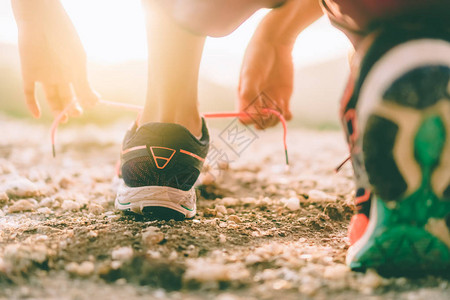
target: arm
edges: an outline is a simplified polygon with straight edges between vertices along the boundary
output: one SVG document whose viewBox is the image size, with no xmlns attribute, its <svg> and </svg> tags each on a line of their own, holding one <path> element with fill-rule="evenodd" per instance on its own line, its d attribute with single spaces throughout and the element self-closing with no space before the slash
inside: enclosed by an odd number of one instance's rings
<svg viewBox="0 0 450 300">
<path fill-rule="evenodd" d="M 84 49 L 74 27 L 61 4 L 58 0 L 11 0 L 13 10 L 18 28 L 19 36 L 18 40 L 25 96 L 28 108 L 36 118 L 40 116 L 40 108 L 35 95 L 35 86 L 37 82 L 41 83 L 47 100 L 54 114 L 59 114 L 75 97 L 85 106 L 96 104 L 98 97 L 90 86 L 87 79 L 86 56 Z M 81 108 L 77 106 L 72 113 L 77 114 L 81 113 Z"/>
<path fill-rule="evenodd" d="M 238 92 L 239 96 L 239 109 L 259 118 L 240 118 L 243 123 L 254 123 L 258 129 L 274 126 L 277 122 L 277 118 L 262 115 L 261 109 L 268 108 L 279 110 L 288 121 L 292 118 L 289 106 L 293 88 L 293 71 L 292 50 L 298 34 L 321 16 L 322 12 L 317 0 L 290 0 L 283 6 L 269 12 L 258 27 L 247 48 L 242 65 Z M 267 97 L 258 97 L 263 92 Z"/>
</svg>

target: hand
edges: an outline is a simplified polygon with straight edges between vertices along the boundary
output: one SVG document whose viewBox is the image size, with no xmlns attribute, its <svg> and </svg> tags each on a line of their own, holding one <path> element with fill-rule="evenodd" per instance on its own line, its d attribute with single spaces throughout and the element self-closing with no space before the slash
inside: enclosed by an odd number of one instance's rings
<svg viewBox="0 0 450 300">
<path fill-rule="evenodd" d="M 25 96 L 28 107 L 34 117 L 39 118 L 41 113 L 39 104 L 35 96 L 35 86 L 37 82 L 41 83 L 47 100 L 54 115 L 58 114 L 76 98 L 82 106 L 87 107 L 94 105 L 98 100 L 98 95 L 90 86 L 87 79 L 86 55 L 80 40 L 72 24 L 61 5 L 45 6 L 42 1 L 40 7 L 33 11 L 33 15 L 27 14 L 21 15 L 20 5 L 25 4 L 17 4 L 15 12 L 19 30 L 19 47 Z M 82 110 L 78 103 L 73 108 L 69 114 L 73 116 L 81 114 Z M 68 116 L 64 116 L 66 121 Z M 26 1 L 30 3 L 35 1 Z"/>
<path fill-rule="evenodd" d="M 250 43 L 246 51 L 241 69 L 239 86 L 238 90 L 239 98 L 239 111 L 247 113 L 247 117 L 241 117 L 240 120 L 245 124 L 249 124 L 254 123 L 257 129 L 262 129 L 274 126 L 280 121 L 277 117 L 263 112 L 263 109 L 268 108 L 277 110 L 283 115 L 286 120 L 290 120 L 292 116 L 290 109 L 290 100 L 293 89 L 293 76 L 292 45 L 277 44 L 270 41 L 254 37 Z"/>
</svg>

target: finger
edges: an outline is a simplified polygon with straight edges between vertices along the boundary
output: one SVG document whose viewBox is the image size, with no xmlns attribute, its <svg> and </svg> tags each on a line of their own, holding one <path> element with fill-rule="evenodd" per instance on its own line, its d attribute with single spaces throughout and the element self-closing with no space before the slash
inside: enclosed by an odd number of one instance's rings
<svg viewBox="0 0 450 300">
<path fill-rule="evenodd" d="M 24 80 L 24 92 L 27 106 L 30 111 L 35 118 L 39 118 L 41 114 L 41 112 L 39 104 L 36 99 L 35 94 L 35 82 L 31 80 Z"/>
<path fill-rule="evenodd" d="M 68 112 L 68 117 L 73 117 L 80 116 L 82 112 L 82 108 L 81 107 L 78 103 L 74 103 L 75 98 L 74 95 L 71 84 L 65 83 L 61 83 L 57 84 L 57 91 L 59 99 L 59 103 L 60 102 L 63 109 L 64 109 L 70 105 L 72 105 L 71 106 Z"/>
<path fill-rule="evenodd" d="M 249 124 L 253 123 L 253 120 L 249 112 L 251 100 L 253 96 L 249 96 L 254 94 L 255 93 L 249 90 L 249 89 L 243 87 L 247 84 L 243 84 L 243 80 L 241 79 L 239 83 L 238 90 L 238 108 L 240 113 L 244 113 L 239 117 L 240 122 L 244 124 Z"/>
<path fill-rule="evenodd" d="M 63 100 L 60 96 L 59 92 L 59 88 L 57 84 L 54 84 L 42 83 L 43 88 L 45 95 L 46 98 L 52 112 L 55 116 L 62 112 L 62 111 L 65 107 Z"/>
<path fill-rule="evenodd" d="M 288 121 L 292 119 L 292 113 L 290 107 L 290 101 L 288 100 L 283 100 L 283 117 L 284 117 L 286 121 Z"/>
<path fill-rule="evenodd" d="M 78 102 L 76 103 L 75 103 L 69 113 L 70 115 L 70 116 L 74 117 L 78 117 L 82 115 L 83 111 L 83 110 L 80 104 Z"/>
<path fill-rule="evenodd" d="M 247 85 L 245 88 L 241 88 L 239 92 L 239 111 L 244 114 L 240 117 L 240 121 L 244 124 L 258 124 L 257 128 L 264 128 L 267 121 L 270 116 L 267 113 L 263 112 L 264 104 L 261 97 L 261 93 L 256 89 L 251 88 Z"/>
</svg>

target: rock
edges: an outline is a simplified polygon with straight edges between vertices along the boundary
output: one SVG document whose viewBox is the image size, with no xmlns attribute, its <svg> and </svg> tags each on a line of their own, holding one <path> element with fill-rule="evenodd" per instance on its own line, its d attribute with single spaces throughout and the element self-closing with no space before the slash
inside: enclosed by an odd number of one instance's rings
<svg viewBox="0 0 450 300">
<path fill-rule="evenodd" d="M 11 213 L 16 213 L 20 212 L 33 211 L 35 207 L 34 203 L 28 200 L 23 199 L 17 201 L 12 205 L 8 208 L 8 212 Z"/>
<path fill-rule="evenodd" d="M 296 211 L 300 209 L 300 199 L 296 197 L 291 197 L 287 199 L 285 203 L 286 208 L 287 208 L 291 211 Z"/>
<path fill-rule="evenodd" d="M 308 200 L 314 202 L 321 202 L 325 201 L 328 202 L 332 202 L 337 200 L 337 197 L 335 196 L 330 195 L 322 191 L 318 190 L 310 190 L 308 194 Z"/>
<path fill-rule="evenodd" d="M 0 190 L 0 205 L 2 206 L 6 204 L 9 200 L 9 198 L 6 192 L 1 192 Z"/>
<path fill-rule="evenodd" d="M 98 235 L 98 233 L 94 231 L 90 230 L 92 231 L 87 232 L 89 233 L 87 234 L 89 239 L 95 239 Z"/>
<path fill-rule="evenodd" d="M 204 211 L 204 217 L 215 217 L 217 215 L 217 211 L 214 209 L 206 208 Z"/>
<path fill-rule="evenodd" d="M 40 207 L 45 207 L 52 208 L 55 201 L 53 201 L 55 200 L 49 197 L 45 197 L 47 198 L 42 199 L 39 204 Z"/>
<path fill-rule="evenodd" d="M 363 277 L 359 280 L 360 284 L 360 289 L 363 293 L 368 294 L 372 293 L 373 290 L 379 287 L 383 284 L 383 278 L 375 271 L 371 269 L 369 269 Z"/>
<path fill-rule="evenodd" d="M 338 265 L 327 266 L 324 271 L 324 277 L 325 279 L 336 280 L 344 280 L 349 273 L 349 269 L 346 265 L 340 264 L 336 264 Z"/>
<path fill-rule="evenodd" d="M 35 184 L 26 178 L 20 177 L 16 176 L 18 177 L 13 177 L 12 179 L 7 181 L 6 185 L 4 187 L 5 192 L 11 197 L 23 198 L 26 197 L 33 197 L 38 196 L 41 194 L 39 189 L 36 184 Z"/>
<path fill-rule="evenodd" d="M 146 228 L 144 232 L 142 234 L 142 239 L 144 244 L 149 245 L 153 245 L 161 243 L 165 238 L 164 233 L 162 233 L 158 227 L 151 226 L 147 228 Z"/>
<path fill-rule="evenodd" d="M 225 293 L 218 295 L 216 299 L 217 300 L 240 300 L 243 298 L 234 295 L 230 293 Z"/>
<path fill-rule="evenodd" d="M 209 172 L 203 174 L 201 178 L 201 183 L 204 185 L 212 185 L 216 180 L 215 176 L 213 175 Z"/>
<path fill-rule="evenodd" d="M 83 277 L 87 277 L 93 273 L 95 268 L 94 263 L 93 263 L 89 261 L 85 261 L 80 264 L 78 264 L 74 262 L 72 262 L 66 265 L 65 270 L 70 273 L 76 275 Z"/>
<path fill-rule="evenodd" d="M 161 257 L 161 253 L 158 251 L 148 250 L 146 253 L 148 257 L 152 258 L 153 259 L 160 259 Z"/>
<path fill-rule="evenodd" d="M 231 208 L 227 208 L 227 214 L 236 214 L 236 211 L 235 210 Z"/>
<path fill-rule="evenodd" d="M 95 267 L 93 263 L 94 262 L 87 261 L 83 261 L 79 266 L 77 272 L 78 275 L 85 277 L 91 275 L 94 271 Z"/>
<path fill-rule="evenodd" d="M 89 213 L 91 213 L 95 215 L 99 215 L 103 213 L 104 211 L 104 207 L 95 203 L 91 203 L 88 209 Z"/>
<path fill-rule="evenodd" d="M 60 179 L 58 185 L 59 183 L 59 185 L 62 189 L 66 189 L 70 188 L 70 187 L 73 183 L 74 182 L 70 179 L 66 177 L 64 177 Z"/>
<path fill-rule="evenodd" d="M 177 259 L 178 258 L 178 254 L 174 249 L 170 254 L 168 258 L 168 260 L 173 261 Z"/>
<path fill-rule="evenodd" d="M 53 212 L 50 208 L 46 207 L 41 207 L 37 209 L 37 212 L 43 214 L 48 215 L 53 213 Z"/>
<path fill-rule="evenodd" d="M 81 209 L 81 205 L 78 203 L 74 201 L 70 200 L 64 200 L 64 201 L 61 206 L 61 208 L 65 211 L 79 211 Z"/>
<path fill-rule="evenodd" d="M 65 270 L 70 273 L 72 274 L 76 274 L 79 266 L 76 262 L 72 262 L 68 263 L 65 267 Z"/>
<path fill-rule="evenodd" d="M 302 294 L 304 294 L 310 297 L 314 296 L 320 289 L 321 288 L 321 284 L 319 280 L 308 276 L 302 279 L 302 283 L 299 288 L 299 292 Z"/>
<path fill-rule="evenodd" d="M 220 234 L 219 237 L 219 242 L 223 244 L 224 243 L 226 243 L 227 239 L 225 235 L 224 234 Z"/>
<path fill-rule="evenodd" d="M 271 194 L 276 194 L 278 190 L 276 186 L 272 184 L 271 184 L 265 188 L 265 192 Z"/>
<path fill-rule="evenodd" d="M 112 261 L 111 263 L 111 267 L 113 270 L 117 270 L 118 269 L 122 266 L 122 262 L 120 261 Z"/>
<path fill-rule="evenodd" d="M 246 265 L 251 265 L 262 262 L 262 258 L 258 255 L 251 253 L 246 257 L 245 262 Z"/>
<path fill-rule="evenodd" d="M 236 223 L 237 223 L 237 224 L 242 222 L 240 218 L 236 215 L 231 215 L 228 217 L 228 221 L 232 221 Z"/>
<path fill-rule="evenodd" d="M 228 214 L 227 213 L 227 210 L 224 205 L 216 205 L 215 208 L 216 211 L 223 214 L 224 215 Z"/>
<path fill-rule="evenodd" d="M 38 243 L 38 244 L 27 245 L 15 244 L 10 244 L 6 246 L 4 250 L 3 257 L 4 263 L 8 265 L 12 269 L 19 272 L 26 271 L 35 263 L 42 264 L 47 260 L 47 247 L 43 244 Z"/>
<path fill-rule="evenodd" d="M 222 282 L 240 280 L 246 279 L 250 276 L 250 272 L 246 269 L 244 265 L 240 263 L 222 264 L 215 262 L 202 258 L 196 259 L 191 259 L 187 261 L 188 268 L 183 276 L 184 280 L 192 280 L 200 282 Z"/>
<path fill-rule="evenodd" d="M 0 174 L 7 174 L 16 173 L 16 169 L 15 167 L 10 161 L 3 158 L 0 158 Z"/>
<path fill-rule="evenodd" d="M 113 250 L 111 255 L 113 260 L 124 261 L 130 260 L 133 256 L 133 249 L 130 247 L 123 247 Z"/>
<path fill-rule="evenodd" d="M 221 200 L 220 202 L 225 206 L 235 206 L 239 204 L 239 200 L 235 198 L 230 197 L 226 197 L 222 199 Z"/>
</svg>

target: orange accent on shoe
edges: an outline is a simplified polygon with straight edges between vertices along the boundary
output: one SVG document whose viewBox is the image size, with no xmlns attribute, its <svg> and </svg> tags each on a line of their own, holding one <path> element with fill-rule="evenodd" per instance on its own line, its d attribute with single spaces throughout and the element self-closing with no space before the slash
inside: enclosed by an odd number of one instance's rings
<svg viewBox="0 0 450 300">
<path fill-rule="evenodd" d="M 349 120 L 352 124 L 352 133 L 349 137 L 350 143 L 350 147 L 353 148 L 353 147 L 356 143 L 356 142 L 358 135 L 358 130 L 356 122 L 356 110 L 354 109 L 350 109 L 345 113 L 344 118 L 344 119 L 347 123 Z"/>
<path fill-rule="evenodd" d="M 367 216 L 364 214 L 360 213 L 353 216 L 350 222 L 348 234 L 348 237 L 351 245 L 352 245 L 358 241 L 362 236 L 366 230 L 367 226 L 368 226 L 369 220 Z"/>
<path fill-rule="evenodd" d="M 180 148 L 180 152 L 186 154 L 195 158 L 203 162 L 204 161 L 206 160 L 201 157 L 191 152 L 181 149 Z"/>
<path fill-rule="evenodd" d="M 350 75 L 345 88 L 344 93 L 341 100 L 340 113 L 341 116 L 343 116 L 345 111 L 345 109 L 350 101 L 353 95 L 355 84 L 355 80 L 351 73 Z"/>
<path fill-rule="evenodd" d="M 366 190 L 364 195 L 357 197 L 356 197 L 355 201 L 355 205 L 358 205 L 369 200 L 371 194 L 369 190 Z"/>
<path fill-rule="evenodd" d="M 158 169 L 164 169 L 170 161 L 174 155 L 176 151 L 176 150 L 164 147 L 159 147 L 153 146 L 155 147 L 149 147 L 153 157 L 155 164 Z M 155 155 L 153 149 L 163 149 L 167 150 L 172 151 L 172 153 L 169 158 L 158 156 Z M 160 159 L 161 159 L 165 161 L 164 165 L 160 166 L 157 160 Z"/>
<path fill-rule="evenodd" d="M 137 146 L 126 149 L 121 152 L 122 156 L 123 155 L 129 152 L 142 149 L 146 149 L 146 146 L 144 145 L 140 145 L 142 146 Z"/>
</svg>

